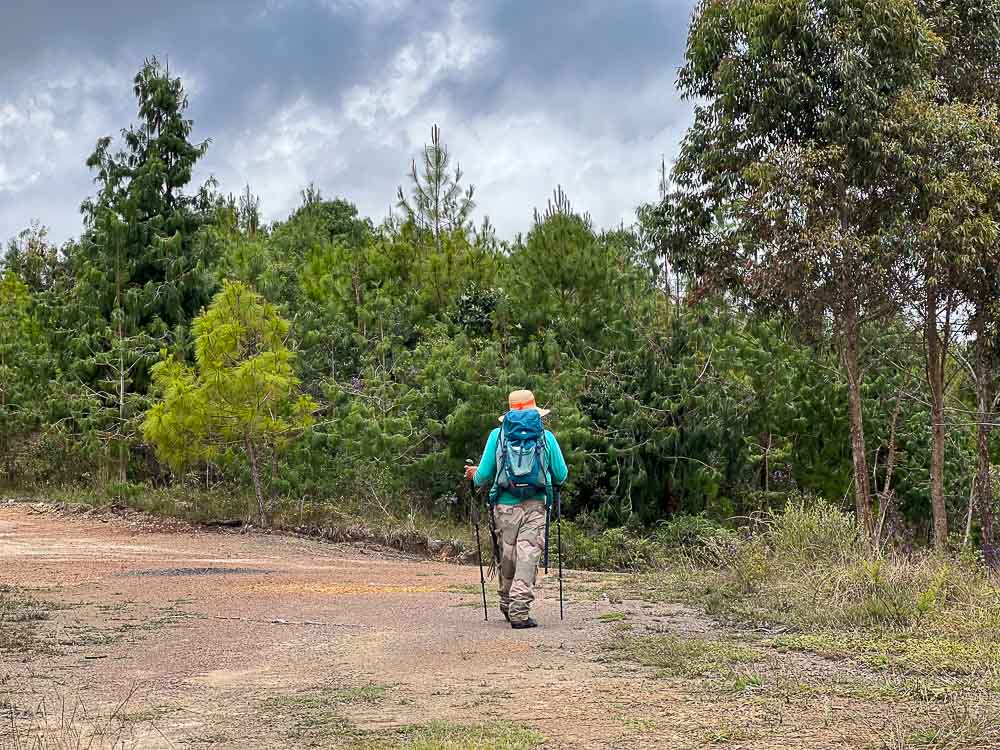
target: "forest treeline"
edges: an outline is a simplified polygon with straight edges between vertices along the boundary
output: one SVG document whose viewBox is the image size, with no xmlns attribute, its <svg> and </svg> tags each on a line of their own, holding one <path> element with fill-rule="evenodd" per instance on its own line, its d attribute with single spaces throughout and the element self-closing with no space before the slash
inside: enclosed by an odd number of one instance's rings
<svg viewBox="0 0 1000 750">
<path fill-rule="evenodd" d="M 267 224 L 252 188 L 226 196 L 213 181 L 192 185 L 193 170 L 210 146 L 193 140 L 183 83 L 152 58 L 134 79 L 137 117 L 116 139 L 102 138 L 88 158 L 96 193 L 83 202 L 81 236 L 57 248 L 38 222 L 10 240 L 0 270 L 0 472 L 10 485 L 83 484 L 123 494 L 140 484 L 245 488 L 255 513 L 266 517 L 277 502 L 404 504 L 437 514 L 458 514 L 461 465 L 478 452 L 512 388 L 532 388 L 546 407 L 571 467 L 566 509 L 582 528 L 646 527 L 680 513 L 737 519 L 805 495 L 852 508 L 869 539 L 897 544 L 978 544 L 995 564 L 992 425 L 997 407 L 1000 226 L 1000 0 L 704 0 L 695 11 L 678 85 L 696 111 L 677 160 L 630 225 L 601 229 L 558 186 L 525 235 L 499 239 L 437 126 L 384 220 L 361 216 L 348 197 L 331 199 L 310 184 L 290 217 Z"/>
</svg>

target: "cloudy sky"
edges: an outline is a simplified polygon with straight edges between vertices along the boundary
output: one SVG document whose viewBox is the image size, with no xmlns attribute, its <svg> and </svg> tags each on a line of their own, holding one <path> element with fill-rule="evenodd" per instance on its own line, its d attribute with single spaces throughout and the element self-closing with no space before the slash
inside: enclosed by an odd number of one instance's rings
<svg viewBox="0 0 1000 750">
<path fill-rule="evenodd" d="M 344 196 L 377 220 L 385 216 L 412 160 L 437 122 L 450 149 L 477 190 L 480 217 L 488 213 L 503 237 L 528 228 L 534 206 L 543 206 L 557 183 L 602 226 L 632 221 L 636 204 L 655 197 L 660 157 L 670 160 L 690 119 L 690 105 L 679 100 L 674 88 L 693 0 L 208 0 L 3 0 L 0 47 L 0 242 L 40 218 L 58 242 L 80 233 L 79 203 L 94 189 L 84 162 L 99 136 L 115 134 L 135 117 L 131 80 L 146 55 L 164 57 L 188 88 L 196 138 L 213 141 L 197 178 L 214 175 L 228 193 L 250 183 L 268 218 L 282 218 L 299 201 L 299 191 L 312 181 L 328 196 Z"/>
</svg>

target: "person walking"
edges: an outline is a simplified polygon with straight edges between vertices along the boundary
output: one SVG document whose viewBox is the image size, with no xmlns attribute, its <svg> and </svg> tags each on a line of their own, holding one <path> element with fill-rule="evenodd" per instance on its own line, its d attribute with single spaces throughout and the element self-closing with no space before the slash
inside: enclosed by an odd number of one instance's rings
<svg viewBox="0 0 1000 750">
<path fill-rule="evenodd" d="M 490 510 L 494 516 L 501 556 L 498 567 L 498 586 L 501 612 L 514 629 L 533 628 L 539 624 L 529 616 L 538 565 L 544 551 L 546 515 L 553 496 L 553 486 L 564 483 L 569 473 L 558 440 L 543 426 L 542 419 L 550 410 L 538 408 L 531 390 L 517 390 L 509 393 L 507 413 L 500 417 L 501 426 L 491 431 L 478 466 L 466 466 L 465 476 L 478 487 L 493 482 L 489 497 Z"/>
</svg>

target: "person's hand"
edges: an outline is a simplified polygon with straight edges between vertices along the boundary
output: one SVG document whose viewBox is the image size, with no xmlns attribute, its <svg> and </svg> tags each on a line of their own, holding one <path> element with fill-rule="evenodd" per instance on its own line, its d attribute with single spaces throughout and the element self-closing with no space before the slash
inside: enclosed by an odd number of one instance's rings
<svg viewBox="0 0 1000 750">
<path fill-rule="evenodd" d="M 464 473 L 466 480 L 471 480 L 474 478 L 475 474 L 478 469 L 478 466 L 472 465 L 466 465 Z"/>
</svg>

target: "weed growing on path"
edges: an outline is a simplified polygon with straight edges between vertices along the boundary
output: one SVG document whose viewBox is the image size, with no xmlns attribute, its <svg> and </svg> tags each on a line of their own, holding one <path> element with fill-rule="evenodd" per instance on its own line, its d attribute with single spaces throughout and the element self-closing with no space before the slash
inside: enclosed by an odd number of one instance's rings
<svg viewBox="0 0 1000 750">
<path fill-rule="evenodd" d="M 61 606 L 52 602 L 38 600 L 23 590 L 0 584 L 0 656 L 10 656 L 16 653 L 25 654 L 49 649 L 49 645 L 42 642 L 38 635 L 38 625 L 51 617 L 51 612 Z"/>
<path fill-rule="evenodd" d="M 342 709 L 346 706 L 362 705 L 369 706 L 379 705 L 385 698 L 386 688 L 378 684 L 352 687 L 327 687 L 291 694 L 275 696 L 266 700 L 261 707 L 261 714 L 267 717 L 270 724 L 276 723 L 286 725 L 285 734 L 287 739 L 306 744 L 336 739 L 343 744 L 348 742 L 358 734 L 353 724 L 342 716 Z"/>
</svg>

